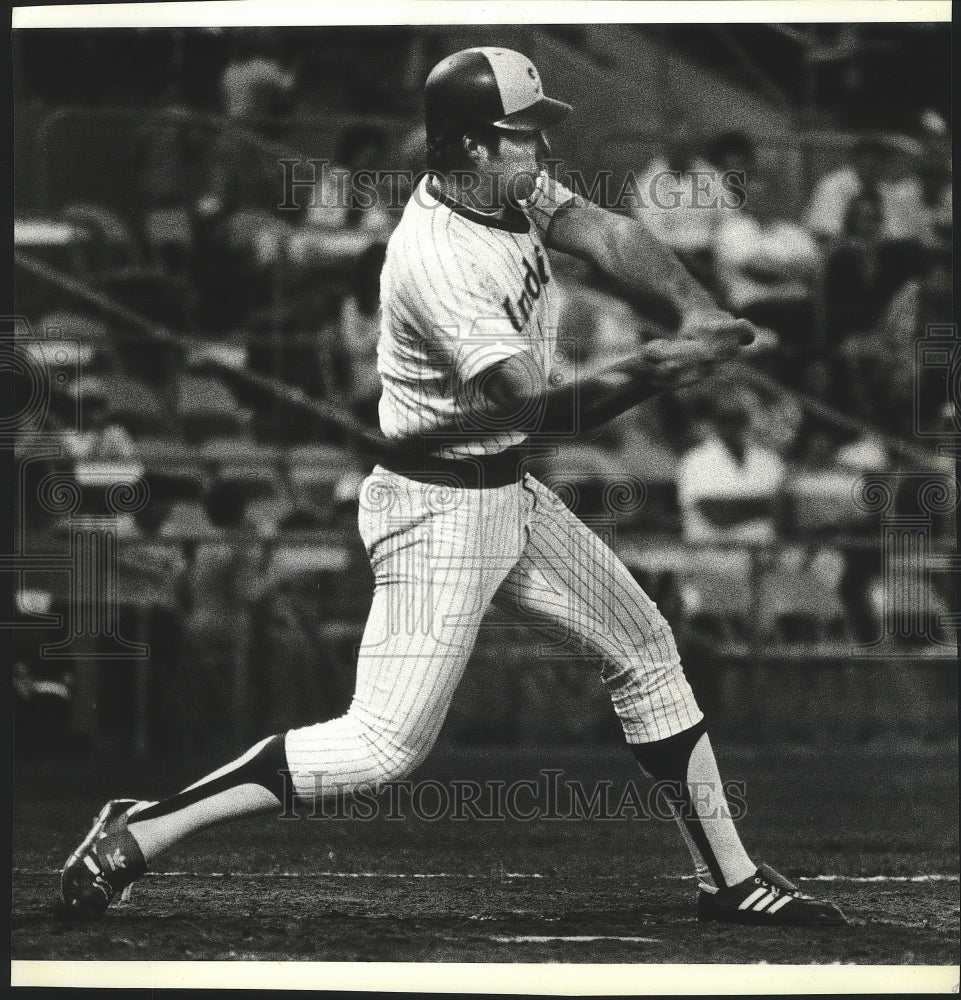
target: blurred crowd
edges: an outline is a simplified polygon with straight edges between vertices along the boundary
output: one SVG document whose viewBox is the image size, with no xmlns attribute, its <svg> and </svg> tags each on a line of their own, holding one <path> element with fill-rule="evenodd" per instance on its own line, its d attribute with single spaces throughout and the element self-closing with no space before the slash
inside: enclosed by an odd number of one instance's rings
<svg viewBox="0 0 961 1000">
<path fill-rule="evenodd" d="M 141 128 L 132 146 L 140 209 L 127 215 L 101 204 L 73 202 L 60 214 L 89 235 L 70 261 L 122 306 L 183 335 L 175 340 L 153 339 L 116 316 L 69 301 L 53 302 L 35 324 L 55 346 L 77 350 L 76 371 L 55 393 L 48 419 L 62 429 L 59 459 L 24 433 L 18 456 L 32 483 L 64 467 L 86 488 L 114 477 L 144 477 L 150 502 L 118 516 L 124 588 L 150 590 L 150 633 L 174 641 L 156 678 L 155 711 L 177 711 L 180 750 L 203 745 L 209 719 L 222 712 L 238 657 L 271 670 L 250 675 L 264 731 L 313 721 L 343 711 L 351 692 L 351 630 L 340 635 L 329 623 L 364 616 L 371 579 L 351 528 L 363 468 L 342 436 L 232 373 L 267 376 L 338 405 L 369 425 L 376 424 L 379 274 L 406 192 L 397 180 L 364 184 L 365 170 L 420 171 L 425 138 L 416 125 L 392 130 L 373 117 L 354 116 L 331 136 L 323 168 L 297 161 L 282 191 L 277 170 L 288 140 L 279 127 L 293 106 L 304 67 L 285 59 L 265 34 L 252 33 L 226 55 L 215 84 L 220 124 L 212 136 L 174 107 Z M 822 596 L 826 609 L 842 607 L 857 636 L 868 641 L 877 627 L 877 558 L 844 554 L 831 538 L 865 532 L 866 514 L 852 498 L 861 475 L 901 467 L 885 436 L 910 439 L 919 428 L 953 428 L 942 371 L 918 369 L 915 346 L 931 325 L 952 321 L 950 136 L 945 122 L 929 111 L 910 135 L 864 134 L 845 146 L 842 163 L 814 181 L 800 214 L 789 215 L 779 165 L 742 132 L 701 137 L 684 121 L 634 173 L 628 210 L 676 252 L 727 308 L 754 321 L 762 332 L 747 361 L 760 380 L 727 370 L 694 389 L 660 396 L 584 440 L 559 446 L 537 471 L 586 517 L 608 514 L 611 485 L 643 483 L 644 505 L 617 507 L 612 517 L 624 528 L 697 544 L 701 561 L 671 574 L 682 614 L 732 601 L 748 615 L 750 561 L 738 547 L 822 539 L 819 550 L 785 551 L 767 580 Z M 567 376 L 630 351 L 663 331 L 585 264 L 560 257 L 552 262 L 561 300 L 558 370 Z M 26 528 L 52 537 L 69 530 L 69 515 L 37 503 L 22 511 Z M 778 384 L 837 407 L 854 419 L 843 426 L 816 418 Z M 64 697 L 63 678 L 31 680 L 26 656 L 15 681 L 25 693 L 35 681 Z M 349 541 L 325 548 L 316 538 L 343 528 Z M 416 77 L 428 53 L 414 50 L 419 60 L 393 70 Z"/>
</svg>

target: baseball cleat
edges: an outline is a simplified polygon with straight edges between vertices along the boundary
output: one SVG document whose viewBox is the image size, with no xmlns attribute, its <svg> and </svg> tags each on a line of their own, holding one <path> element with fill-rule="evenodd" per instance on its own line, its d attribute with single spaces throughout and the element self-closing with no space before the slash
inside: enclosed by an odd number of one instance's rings
<svg viewBox="0 0 961 1000">
<path fill-rule="evenodd" d="M 126 818 L 131 808 L 139 803 L 134 799 L 118 799 L 110 801 L 103 807 L 83 841 L 70 856 L 64 866 L 61 876 L 61 898 L 68 914 L 74 918 L 95 919 L 102 916 L 118 892 L 124 902 L 129 899 L 132 883 L 145 873 L 147 867 L 139 847 L 127 829 Z"/>
<path fill-rule="evenodd" d="M 697 904 L 697 921 L 717 921 L 742 924 L 775 926 L 779 925 L 838 926 L 848 923 L 843 914 L 835 904 L 825 901 L 819 901 L 801 893 L 798 888 L 768 865 L 761 865 L 753 876 L 733 886 L 719 889 L 700 883 Z"/>
</svg>

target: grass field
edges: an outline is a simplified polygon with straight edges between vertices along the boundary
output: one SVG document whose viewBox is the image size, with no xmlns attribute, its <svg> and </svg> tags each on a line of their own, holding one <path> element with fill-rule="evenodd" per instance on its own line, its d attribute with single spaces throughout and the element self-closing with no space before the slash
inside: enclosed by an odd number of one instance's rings
<svg viewBox="0 0 961 1000">
<path fill-rule="evenodd" d="M 478 821 L 374 818 L 369 820 L 263 818 L 205 833 L 171 851 L 135 889 L 131 903 L 113 907 L 99 924 L 64 923 L 52 905 L 58 890 L 58 869 L 106 797 L 114 795 L 160 796 L 195 778 L 209 762 L 158 766 L 149 762 L 90 761 L 72 765 L 25 765 L 18 768 L 14 803 L 13 959 L 218 959 L 447 962 L 776 963 L 956 964 L 959 960 L 957 747 L 953 745 L 850 746 L 837 742 L 822 747 L 718 746 L 725 778 L 744 781 L 749 809 L 739 826 L 755 860 L 767 860 L 810 892 L 835 898 L 851 921 L 841 930 L 758 930 L 695 923 L 688 859 L 673 823 L 654 820 Z M 615 789 L 639 774 L 625 749 L 615 748 L 530 751 L 437 749 L 416 777 L 439 779 L 536 778 L 539 768 L 561 768 L 566 782 L 614 779 Z"/>
</svg>

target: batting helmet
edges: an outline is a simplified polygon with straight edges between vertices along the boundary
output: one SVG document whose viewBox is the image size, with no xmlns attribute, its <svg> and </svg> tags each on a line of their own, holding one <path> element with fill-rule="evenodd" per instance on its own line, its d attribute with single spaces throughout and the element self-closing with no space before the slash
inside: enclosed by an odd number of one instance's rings
<svg viewBox="0 0 961 1000">
<path fill-rule="evenodd" d="M 547 128 L 561 122 L 572 110 L 571 105 L 544 96 L 538 70 L 527 57 L 513 50 L 491 47 L 464 49 L 444 59 L 433 68 L 426 81 L 424 96 L 426 133 L 429 139 L 443 135 L 454 127 L 472 122 L 481 122 L 505 129 L 528 132 Z"/>
</svg>

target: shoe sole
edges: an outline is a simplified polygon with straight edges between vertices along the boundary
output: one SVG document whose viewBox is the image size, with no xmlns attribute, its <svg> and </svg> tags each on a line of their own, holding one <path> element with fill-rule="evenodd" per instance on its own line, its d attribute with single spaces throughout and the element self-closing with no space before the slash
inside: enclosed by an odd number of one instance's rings
<svg viewBox="0 0 961 1000">
<path fill-rule="evenodd" d="M 745 913 L 740 915 L 704 915 L 698 914 L 697 921 L 702 923 L 713 922 L 744 926 L 785 927 L 796 927 L 800 926 L 817 927 L 834 927 L 847 926 L 848 920 L 840 913 L 836 915 L 826 914 L 821 918 L 802 919 L 784 919 L 779 921 L 772 919 L 764 919 L 763 914 L 749 914 Z"/>
</svg>

